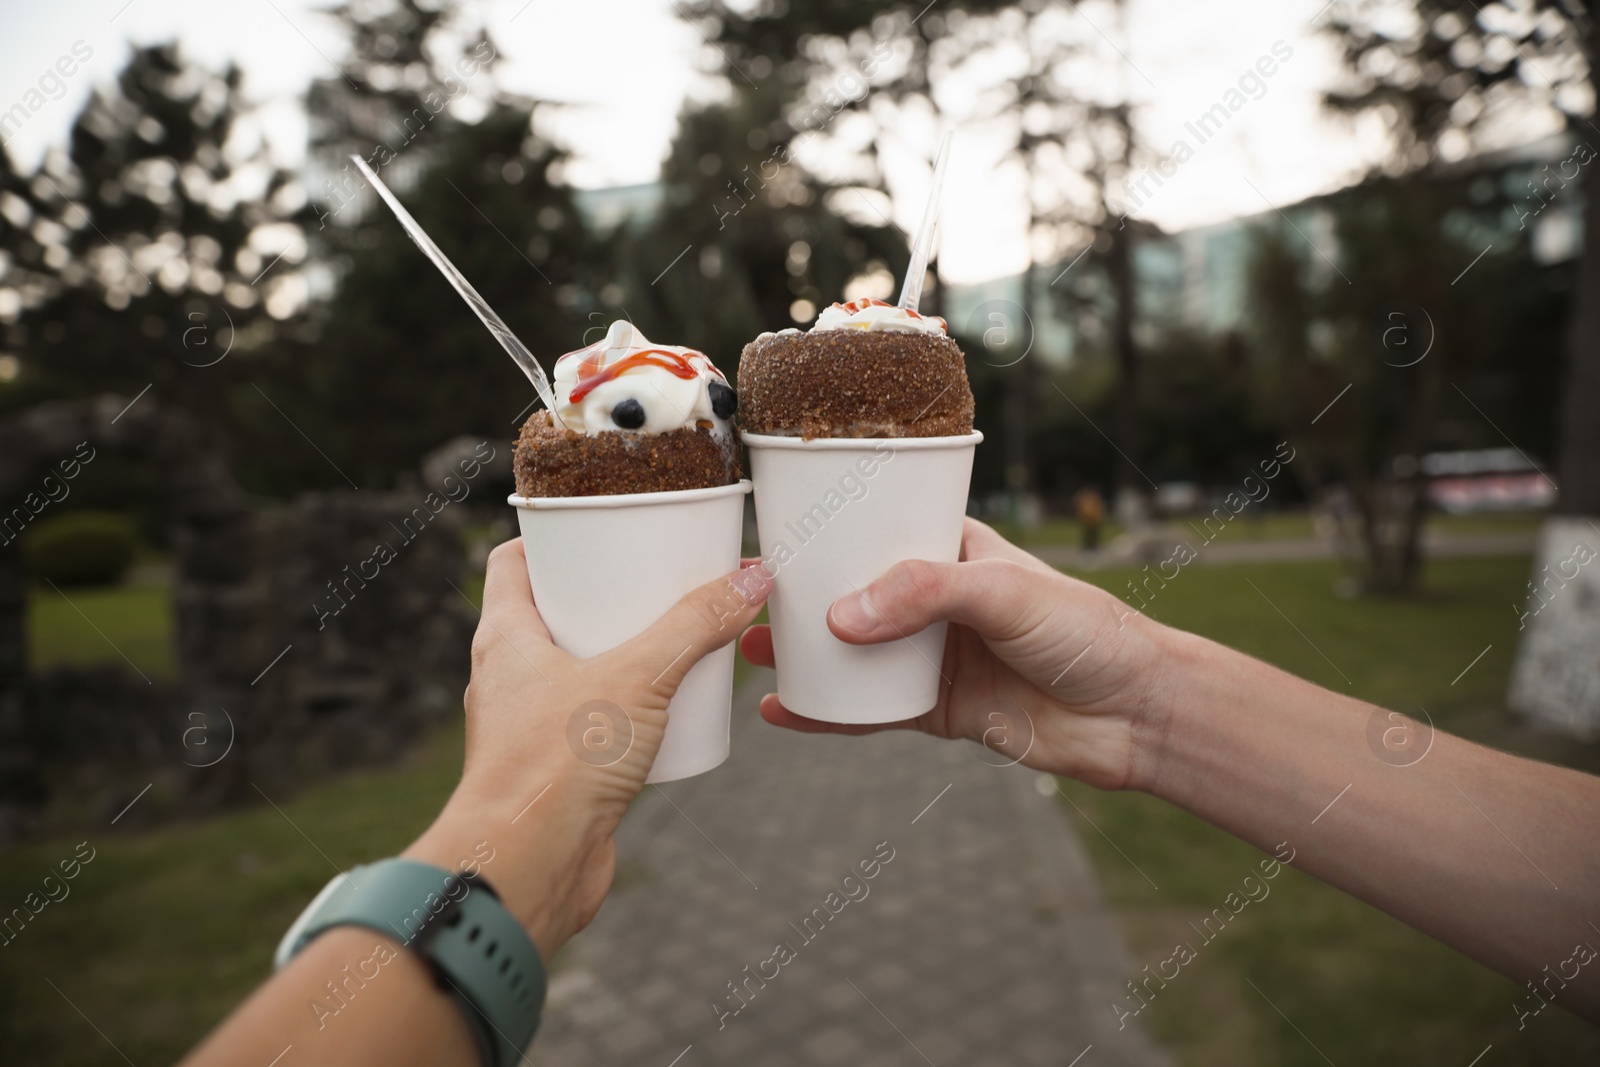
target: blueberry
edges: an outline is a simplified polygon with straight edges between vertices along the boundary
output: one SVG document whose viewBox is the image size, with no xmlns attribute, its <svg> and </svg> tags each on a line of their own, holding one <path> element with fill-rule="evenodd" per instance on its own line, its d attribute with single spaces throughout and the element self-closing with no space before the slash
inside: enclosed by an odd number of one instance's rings
<svg viewBox="0 0 1600 1067">
<path fill-rule="evenodd" d="M 733 415 L 737 407 L 737 400 L 735 390 L 723 383 L 714 381 L 709 384 L 709 394 L 713 411 L 718 418 L 727 419 Z"/>
<path fill-rule="evenodd" d="M 613 421 L 620 429 L 638 429 L 643 426 L 646 420 L 646 413 L 641 403 L 636 399 L 631 398 L 622 401 L 615 405 L 611 413 Z"/>
</svg>

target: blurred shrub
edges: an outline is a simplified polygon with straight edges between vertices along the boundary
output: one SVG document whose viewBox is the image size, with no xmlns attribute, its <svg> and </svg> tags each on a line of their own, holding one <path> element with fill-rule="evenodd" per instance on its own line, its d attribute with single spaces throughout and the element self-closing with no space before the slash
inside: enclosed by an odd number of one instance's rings
<svg viewBox="0 0 1600 1067">
<path fill-rule="evenodd" d="M 121 579 L 134 559 L 138 541 L 135 521 L 129 517 L 109 512 L 77 511 L 41 520 L 26 534 L 23 548 L 25 566 L 30 576 L 62 585 L 101 585 L 115 583 Z"/>
</svg>

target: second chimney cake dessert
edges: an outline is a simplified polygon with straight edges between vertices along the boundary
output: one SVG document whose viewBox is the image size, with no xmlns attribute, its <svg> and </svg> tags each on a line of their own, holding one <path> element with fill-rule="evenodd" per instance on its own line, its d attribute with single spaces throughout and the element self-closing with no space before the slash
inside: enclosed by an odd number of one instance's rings
<svg viewBox="0 0 1600 1067">
<path fill-rule="evenodd" d="M 742 430 L 756 434 L 813 438 L 892 438 L 956 436 L 973 430 L 974 402 L 960 348 L 947 336 L 945 321 L 869 298 L 826 307 L 808 332 L 792 329 L 762 334 L 744 347 L 738 372 Z"/>
<path fill-rule="evenodd" d="M 553 378 L 559 419 L 544 409 L 534 413 L 524 425 L 515 447 L 514 467 L 517 493 L 526 498 L 592 496 L 696 489 L 735 484 L 741 477 L 740 452 L 732 424 L 737 404 L 736 393 L 708 357 L 693 349 L 651 343 L 631 323 L 617 320 L 600 342 L 559 357 Z"/>
</svg>

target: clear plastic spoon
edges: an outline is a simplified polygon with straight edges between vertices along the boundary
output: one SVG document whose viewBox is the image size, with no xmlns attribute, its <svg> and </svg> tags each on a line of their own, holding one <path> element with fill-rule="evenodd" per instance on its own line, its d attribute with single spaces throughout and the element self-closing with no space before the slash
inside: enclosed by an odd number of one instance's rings
<svg viewBox="0 0 1600 1067">
<path fill-rule="evenodd" d="M 934 167 L 930 195 L 921 224 L 912 245 L 911 256 L 898 304 L 900 308 L 914 312 L 918 310 L 928 264 L 932 256 L 938 224 L 939 207 L 947 162 L 953 134 L 947 131 L 942 140 Z"/>
<path fill-rule="evenodd" d="M 351 159 L 396 216 L 409 236 L 445 276 L 531 381 L 544 405 L 564 428 L 549 380 L 538 361 L 431 239 L 376 174 L 359 155 L 351 155 Z"/>
</svg>

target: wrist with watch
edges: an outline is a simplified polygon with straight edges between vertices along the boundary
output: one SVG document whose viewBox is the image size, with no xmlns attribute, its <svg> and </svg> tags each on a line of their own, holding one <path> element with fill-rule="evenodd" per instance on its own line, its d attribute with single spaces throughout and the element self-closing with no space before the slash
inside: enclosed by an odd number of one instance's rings
<svg viewBox="0 0 1600 1067">
<path fill-rule="evenodd" d="M 537 946 L 481 874 L 454 873 L 426 863 L 396 858 L 354 868 L 335 877 L 317 896 L 283 936 L 273 959 L 278 970 L 320 934 L 338 926 L 355 925 L 387 935 L 422 956 L 440 989 L 448 993 L 466 1017 L 486 1067 L 507 1067 L 520 1061 L 536 1032 L 545 995 L 545 974 Z"/>
</svg>

